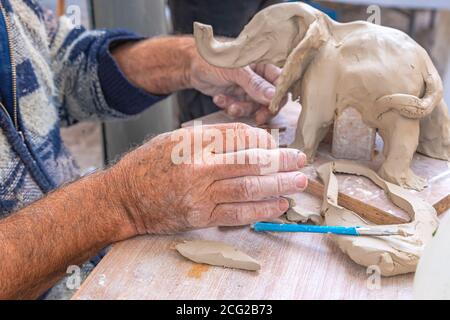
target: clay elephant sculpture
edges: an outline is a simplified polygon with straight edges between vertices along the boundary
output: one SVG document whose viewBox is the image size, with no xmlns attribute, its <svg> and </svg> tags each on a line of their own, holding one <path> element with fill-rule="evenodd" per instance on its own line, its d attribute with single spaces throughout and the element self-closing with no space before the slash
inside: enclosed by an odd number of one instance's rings
<svg viewBox="0 0 450 320">
<path fill-rule="evenodd" d="M 379 175 L 384 179 L 404 187 L 422 190 L 427 183 L 414 174 L 410 168 L 413 155 L 417 151 L 434 158 L 450 160 L 450 120 L 447 107 L 443 99 L 443 89 L 442 82 L 427 52 L 407 35 L 398 30 L 360 21 L 339 24 L 324 14 L 308 5 L 299 2 L 280 4 L 269 7 L 257 14 L 236 39 L 228 41 L 219 41 L 214 39 L 212 27 L 195 22 L 194 31 L 198 49 L 203 58 L 213 65 L 229 68 L 237 68 L 257 62 L 272 63 L 284 68 L 278 83 L 276 95 L 269 108 L 275 114 L 289 91 L 301 100 L 302 110 L 293 147 L 302 149 L 312 162 L 319 144 L 333 123 L 336 115 L 348 107 L 356 108 L 361 114 L 364 122 L 372 128 L 376 128 L 383 139 L 385 160 L 379 170 Z"/>
</svg>

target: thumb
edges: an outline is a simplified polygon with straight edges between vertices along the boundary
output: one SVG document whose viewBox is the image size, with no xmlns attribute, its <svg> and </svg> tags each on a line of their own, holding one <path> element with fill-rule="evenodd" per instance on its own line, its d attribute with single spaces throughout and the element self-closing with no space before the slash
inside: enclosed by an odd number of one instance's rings
<svg viewBox="0 0 450 320">
<path fill-rule="evenodd" d="M 269 105 L 271 101 L 275 95 L 275 86 L 265 79 L 253 71 L 249 66 L 245 68 L 241 69 L 237 76 L 236 82 L 247 94 L 251 98 L 258 103 L 264 105 Z"/>
</svg>

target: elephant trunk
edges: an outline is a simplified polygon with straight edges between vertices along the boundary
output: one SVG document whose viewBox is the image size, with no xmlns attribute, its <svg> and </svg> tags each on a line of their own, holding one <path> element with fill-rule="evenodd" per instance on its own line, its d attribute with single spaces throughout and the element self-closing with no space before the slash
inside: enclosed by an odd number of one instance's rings
<svg viewBox="0 0 450 320">
<path fill-rule="evenodd" d="M 265 54 L 256 48 L 250 52 L 246 48 L 250 38 L 244 30 L 236 39 L 228 41 L 219 41 L 214 38 L 213 31 L 211 26 L 195 22 L 194 27 L 194 36 L 196 40 L 197 48 L 201 56 L 209 63 L 218 67 L 227 68 L 237 68 L 246 66 L 252 63 L 259 62 L 259 59 Z"/>
</svg>

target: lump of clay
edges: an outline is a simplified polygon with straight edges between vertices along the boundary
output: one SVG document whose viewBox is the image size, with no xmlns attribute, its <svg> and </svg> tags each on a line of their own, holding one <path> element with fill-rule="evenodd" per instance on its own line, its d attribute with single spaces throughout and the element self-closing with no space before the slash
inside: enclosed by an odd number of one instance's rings
<svg viewBox="0 0 450 320">
<path fill-rule="evenodd" d="M 426 186 L 426 181 L 414 174 L 410 167 L 413 156 L 416 150 L 430 157 L 450 161 L 450 120 L 446 103 L 443 99 L 443 85 L 438 73 L 426 51 L 407 35 L 401 31 L 362 21 L 347 23 L 338 23 L 320 11 L 300 1 L 270 6 L 257 14 L 234 41 L 219 41 L 214 39 L 212 27 L 196 23 L 194 29 L 198 50 L 205 60 L 214 65 L 229 68 L 235 68 L 257 63 L 271 63 L 284 67 L 277 83 L 276 93 L 269 108 L 275 115 L 287 93 L 291 92 L 294 100 L 299 97 L 302 109 L 298 124 L 296 138 L 292 147 L 301 149 L 312 162 L 319 145 L 328 132 L 335 119 L 336 114 L 340 114 L 348 107 L 356 108 L 364 123 L 379 132 L 383 139 L 385 160 L 377 173 L 384 179 L 406 188 L 421 190 Z"/>
<path fill-rule="evenodd" d="M 179 253 L 185 257 L 195 262 L 218 266 L 254 271 L 260 270 L 260 263 L 246 254 L 224 243 L 212 241 L 200 240 L 196 240 L 178 244 L 176 248 Z"/>
<path fill-rule="evenodd" d="M 365 266 L 378 266 L 382 275 L 391 276 L 415 271 L 425 246 L 432 238 L 434 233 L 438 226 L 438 221 L 435 209 L 429 204 L 413 195 L 404 189 L 381 179 L 376 173 L 369 169 L 349 161 L 339 161 L 325 164 L 317 169 L 319 175 L 325 185 L 325 191 L 322 209 L 326 225 L 359 226 L 371 226 L 371 228 L 396 228 L 403 232 L 403 235 L 376 237 L 378 236 L 362 236 L 358 237 L 346 236 L 333 236 L 334 241 L 338 244 L 339 248 L 358 264 Z M 387 226 L 376 226 L 364 220 L 355 213 L 338 205 L 338 182 L 334 172 L 353 174 L 367 177 L 386 192 L 393 203 L 411 215 L 412 223 Z"/>
<path fill-rule="evenodd" d="M 298 205 L 293 197 L 286 197 L 289 201 L 290 205 L 288 210 L 285 215 L 286 220 L 291 223 L 307 223 L 311 221 L 315 224 L 322 224 L 323 220 L 320 213 L 305 209 L 300 205 Z"/>
</svg>

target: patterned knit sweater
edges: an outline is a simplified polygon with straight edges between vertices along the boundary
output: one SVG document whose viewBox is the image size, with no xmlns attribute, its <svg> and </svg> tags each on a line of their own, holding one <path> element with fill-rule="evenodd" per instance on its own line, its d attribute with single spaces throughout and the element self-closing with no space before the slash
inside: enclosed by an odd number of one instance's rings
<svg viewBox="0 0 450 320">
<path fill-rule="evenodd" d="M 163 98 L 151 95 L 132 85 L 123 75 L 109 52 L 109 48 L 119 42 L 137 40 L 141 38 L 132 33 L 120 30 L 101 30 L 87 31 L 82 28 L 73 28 L 68 18 L 56 19 L 39 5 L 37 0 L 0 0 L 2 11 L 0 18 L 0 52 L 7 53 L 0 56 L 0 87 L 2 106 L 0 110 L 0 218 L 36 200 L 61 185 L 78 177 L 77 167 L 61 140 L 60 133 L 60 125 L 70 125 L 83 120 L 121 118 L 136 114 Z"/>
</svg>

